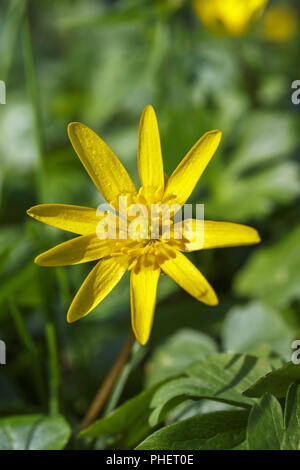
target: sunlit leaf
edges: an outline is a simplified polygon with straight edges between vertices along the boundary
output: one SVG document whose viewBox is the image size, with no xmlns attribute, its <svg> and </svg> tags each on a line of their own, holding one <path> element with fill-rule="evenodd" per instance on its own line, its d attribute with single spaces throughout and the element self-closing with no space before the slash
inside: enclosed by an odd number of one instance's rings
<svg viewBox="0 0 300 470">
<path fill-rule="evenodd" d="M 287 392 L 290 385 L 300 380 L 300 364 L 297 365 L 291 362 L 289 362 L 281 367 L 268 373 L 257 380 L 257 381 L 244 391 L 244 395 L 248 397 L 260 397 L 266 393 L 270 393 L 279 398 L 285 397 Z"/>
<path fill-rule="evenodd" d="M 233 449 L 244 441 L 246 433 L 246 428 L 248 413 L 247 411 L 219 411 L 217 412 L 200 415 L 163 428 L 151 435 L 136 448 L 136 450 L 224 450 Z"/>
<path fill-rule="evenodd" d="M 248 446 L 249 450 L 280 450 L 284 432 L 283 423 L 283 416 L 280 404 L 276 398 L 269 394 L 265 394 L 253 407 L 250 413 L 247 434 Z"/>
<path fill-rule="evenodd" d="M 13 416 L 0 419 L 0 450 L 59 450 L 64 448 L 70 437 L 71 431 L 69 425 L 62 416 L 48 417 L 41 415 L 26 415 L 22 416 Z"/>
</svg>

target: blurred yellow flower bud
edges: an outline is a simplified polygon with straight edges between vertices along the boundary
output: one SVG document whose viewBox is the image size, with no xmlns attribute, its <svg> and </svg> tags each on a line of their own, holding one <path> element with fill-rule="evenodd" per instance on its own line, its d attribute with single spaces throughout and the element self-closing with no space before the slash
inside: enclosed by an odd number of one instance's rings
<svg viewBox="0 0 300 470">
<path fill-rule="evenodd" d="M 268 0 L 193 0 L 193 7 L 198 17 L 205 25 L 213 30 L 223 32 L 229 35 L 238 36 L 246 32 L 251 24 L 262 12 Z"/>
<path fill-rule="evenodd" d="M 264 35 L 268 40 L 276 42 L 281 42 L 286 41 L 294 37 L 297 31 L 298 25 L 297 11 L 291 7 L 282 5 L 278 5 L 269 9 L 266 13 L 263 24 L 263 31 Z"/>
</svg>

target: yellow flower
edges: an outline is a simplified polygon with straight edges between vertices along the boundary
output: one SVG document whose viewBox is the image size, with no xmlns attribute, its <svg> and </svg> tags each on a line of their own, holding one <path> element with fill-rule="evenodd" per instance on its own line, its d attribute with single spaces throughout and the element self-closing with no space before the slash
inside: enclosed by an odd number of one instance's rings
<svg viewBox="0 0 300 470">
<path fill-rule="evenodd" d="M 263 24 L 263 31 L 264 35 L 268 40 L 276 42 L 283 42 L 288 40 L 294 37 L 297 32 L 298 24 L 297 11 L 292 8 L 288 6 L 281 5 L 277 5 L 269 9 L 266 13 Z"/>
<path fill-rule="evenodd" d="M 179 221 L 171 225 L 170 238 L 163 238 L 162 233 L 155 239 L 149 236 L 125 239 L 100 239 L 103 233 L 99 233 L 99 220 L 103 221 L 107 214 L 97 215 L 95 209 L 70 205 L 45 204 L 32 207 L 27 214 L 46 224 L 80 235 L 41 254 L 34 261 L 40 266 L 58 266 L 73 265 L 85 262 L 99 260 L 82 285 L 75 297 L 68 311 L 67 320 L 73 322 L 88 314 L 111 292 L 127 270 L 131 270 L 130 285 L 132 328 L 139 342 L 144 345 L 150 337 L 155 307 L 157 287 L 160 275 L 164 273 L 168 275 L 192 296 L 208 305 L 215 305 L 219 302 L 213 289 L 201 273 L 182 252 L 189 252 L 200 249 L 254 244 L 260 241 L 259 235 L 255 229 L 239 224 L 192 219 L 186 220 L 182 239 L 176 237 L 176 233 L 182 225 Z M 108 203 L 118 211 L 120 196 L 126 196 L 131 203 L 150 205 L 161 203 L 169 207 L 174 204 L 183 206 L 193 191 L 199 179 L 218 147 L 221 137 L 221 131 L 215 130 L 207 133 L 199 139 L 177 167 L 168 180 L 164 173 L 159 132 L 155 111 L 150 105 L 144 109 L 140 122 L 138 144 L 138 168 L 141 185 L 139 192 L 122 164 L 104 141 L 85 125 L 78 123 L 71 123 L 68 129 L 69 137 L 76 152 L 95 185 Z M 201 223 L 204 228 L 204 238 L 195 236 L 201 229 Z M 119 212 L 118 227 L 125 224 Z M 125 223 L 127 230 L 128 224 L 129 216 Z"/>
<path fill-rule="evenodd" d="M 193 0 L 193 6 L 196 13 L 200 20 L 208 27 L 214 30 L 221 31 L 229 35 L 238 36 L 246 32 L 254 19 L 262 12 L 268 0 Z"/>
</svg>

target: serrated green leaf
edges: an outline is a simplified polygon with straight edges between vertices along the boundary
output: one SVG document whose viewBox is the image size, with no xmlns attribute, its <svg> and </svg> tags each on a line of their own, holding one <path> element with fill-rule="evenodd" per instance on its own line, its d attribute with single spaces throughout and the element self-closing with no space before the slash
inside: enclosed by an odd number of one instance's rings
<svg viewBox="0 0 300 470">
<path fill-rule="evenodd" d="M 62 416 L 55 416 L 51 417 L 40 415 L 27 415 L 23 416 L 14 416 L 0 419 L 0 450 L 60 450 L 64 448 L 70 438 L 71 430 L 68 424 Z"/>
<path fill-rule="evenodd" d="M 267 392 L 257 403 L 255 403 L 250 413 L 247 431 L 248 450 L 280 450 L 284 432 L 282 410 L 280 404 L 276 398 Z"/>
<path fill-rule="evenodd" d="M 199 399 L 209 399 L 247 408 L 254 403 L 253 399 L 250 399 L 242 395 L 243 390 L 256 379 L 272 369 L 267 361 L 250 356 L 242 355 L 235 355 L 223 353 L 210 356 L 198 362 L 187 368 L 186 373 L 187 377 L 181 377 L 170 381 L 158 388 L 154 395 L 150 405 L 154 410 L 150 418 L 153 425 L 159 422 L 161 414 L 164 410 L 165 406 L 175 400 L 190 398 Z"/>
<path fill-rule="evenodd" d="M 282 398 L 286 396 L 289 386 L 294 383 L 300 381 L 300 364 L 297 365 L 290 362 L 281 367 L 268 373 L 264 376 L 260 378 L 248 388 L 245 390 L 243 394 L 248 397 L 260 397 L 266 393 L 270 393 L 279 398 Z"/>
<path fill-rule="evenodd" d="M 151 435 L 138 446 L 136 450 L 225 450 L 234 448 L 243 442 L 245 438 L 248 413 L 247 411 L 234 410 L 235 411 L 220 411 L 199 415 L 163 428 Z"/>
</svg>

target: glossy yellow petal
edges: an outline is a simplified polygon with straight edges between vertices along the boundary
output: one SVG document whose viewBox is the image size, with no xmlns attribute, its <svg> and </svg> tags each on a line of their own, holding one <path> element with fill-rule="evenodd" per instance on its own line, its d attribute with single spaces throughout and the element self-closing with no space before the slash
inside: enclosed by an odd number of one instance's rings
<svg viewBox="0 0 300 470">
<path fill-rule="evenodd" d="M 156 115 L 152 106 L 148 105 L 145 108 L 142 114 L 139 127 L 138 152 L 138 168 L 142 191 L 146 198 L 148 195 L 153 197 L 153 202 L 156 202 L 160 200 L 163 194 L 164 188 L 164 174 L 159 131 Z"/>
<path fill-rule="evenodd" d="M 186 256 L 176 250 L 176 257 L 167 259 L 160 263 L 161 269 L 180 286 L 199 301 L 212 306 L 217 305 L 218 301 L 216 294 L 213 289 L 205 278 L 201 273 Z"/>
<path fill-rule="evenodd" d="M 89 175 L 100 192 L 107 201 L 114 206 L 116 206 L 120 195 L 132 194 L 136 194 L 136 190 L 131 178 L 122 164 L 113 152 L 101 138 L 93 131 L 83 124 L 74 122 L 68 125 L 68 134 L 71 142 L 77 154 Z"/>
<path fill-rule="evenodd" d="M 174 171 L 170 177 L 164 194 L 163 201 L 167 202 L 176 203 L 183 205 L 187 200 L 193 191 L 198 181 L 217 149 L 220 142 L 222 133 L 218 129 L 207 133 L 201 137 L 184 158 Z"/>
<path fill-rule="evenodd" d="M 75 296 L 67 314 L 67 319 L 69 323 L 73 322 L 87 315 L 91 311 L 108 295 L 121 279 L 128 267 L 128 256 L 118 257 L 106 258 L 98 262 L 86 279 Z"/>
<path fill-rule="evenodd" d="M 183 222 L 183 228 L 184 237 L 189 240 L 185 245 L 185 251 L 193 251 L 203 249 L 207 249 L 223 247 L 228 247 L 248 245 L 259 243 L 261 240 L 257 230 L 249 226 L 234 223 L 203 220 L 189 219 Z M 181 227 L 180 223 L 174 225 L 174 232 Z"/>
<path fill-rule="evenodd" d="M 153 265 L 148 266 L 142 265 L 136 274 L 134 268 L 131 272 L 130 283 L 131 315 L 132 327 L 135 335 L 139 343 L 143 345 L 147 343 L 151 332 L 155 308 L 156 301 L 157 287 L 160 274 L 160 268 L 154 268 Z"/>
<path fill-rule="evenodd" d="M 66 242 L 60 244 L 41 254 L 35 258 L 35 263 L 41 266 L 65 266 L 78 264 L 96 260 L 110 255 L 115 247 L 115 241 L 110 239 L 106 240 L 100 240 L 95 233 L 75 238 Z"/>
<path fill-rule="evenodd" d="M 54 204 L 43 204 L 34 206 L 27 211 L 28 215 L 39 221 L 54 227 L 74 233 L 83 235 L 95 233 L 97 225 L 102 218 L 96 215 L 96 209 L 72 205 Z"/>
</svg>

